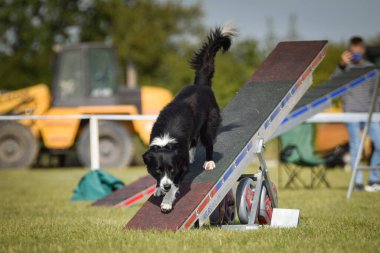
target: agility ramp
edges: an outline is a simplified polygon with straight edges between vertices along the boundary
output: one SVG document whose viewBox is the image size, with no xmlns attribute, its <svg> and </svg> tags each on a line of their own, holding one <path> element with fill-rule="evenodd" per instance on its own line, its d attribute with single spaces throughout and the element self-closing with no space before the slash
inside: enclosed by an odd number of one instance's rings
<svg viewBox="0 0 380 253">
<path fill-rule="evenodd" d="M 321 112 L 328 108 L 330 108 L 333 100 L 341 96 L 346 92 L 351 89 L 367 82 L 376 81 L 377 71 L 375 67 L 366 67 L 353 69 L 329 80 L 321 84 L 314 88 L 309 89 L 296 105 L 291 112 L 283 121 L 280 126 L 275 132 L 271 138 L 274 138 L 305 121 L 316 114 Z M 155 180 L 149 175 L 147 175 L 134 182 L 122 189 L 118 190 L 102 199 L 97 201 L 92 205 L 97 206 L 107 206 L 128 207 L 144 199 L 144 197 L 149 196 L 154 192 L 155 186 Z"/>
<path fill-rule="evenodd" d="M 339 97 L 349 90 L 370 81 L 376 81 L 377 72 L 375 67 L 365 67 L 367 68 L 353 69 L 329 80 L 321 84 L 314 88 L 309 89 L 297 104 L 292 111 L 283 121 L 280 126 L 275 132 L 271 138 L 274 138 L 294 127 L 304 122 L 314 115 L 323 111 L 331 106 L 333 100 Z M 123 188 L 118 190 L 99 200 L 93 203 L 93 206 L 105 206 L 128 207 L 143 200 L 154 192 L 156 181 L 149 175 L 147 175 L 130 184 Z"/>
<path fill-rule="evenodd" d="M 292 111 L 283 121 L 272 137 L 274 138 L 307 120 L 316 114 L 321 112 L 328 108 L 330 108 L 333 100 L 341 96 L 351 89 L 364 84 L 367 82 L 375 82 L 378 74 L 376 68 L 377 67 L 368 67 L 364 68 L 359 68 L 353 69 L 329 80 L 321 84 L 314 88 L 309 89 L 297 104 Z"/>
<path fill-rule="evenodd" d="M 162 199 L 151 196 L 124 228 L 129 229 L 148 229 L 171 230 L 189 229 L 196 223 L 201 226 L 232 187 L 238 178 L 252 161 L 255 155 L 255 147 L 259 142 L 268 140 L 311 85 L 311 76 L 313 71 L 325 56 L 327 48 L 327 41 L 311 41 L 303 42 L 283 42 L 278 45 L 243 87 L 222 112 L 223 121 L 214 148 L 214 156 L 216 164 L 216 169 L 207 172 L 201 167 L 205 159 L 204 149 L 200 146 L 197 150 L 195 163 L 191 165 L 189 172 L 185 177 L 179 188 L 179 193 L 172 212 L 165 214 L 161 213 L 160 206 Z"/>
</svg>

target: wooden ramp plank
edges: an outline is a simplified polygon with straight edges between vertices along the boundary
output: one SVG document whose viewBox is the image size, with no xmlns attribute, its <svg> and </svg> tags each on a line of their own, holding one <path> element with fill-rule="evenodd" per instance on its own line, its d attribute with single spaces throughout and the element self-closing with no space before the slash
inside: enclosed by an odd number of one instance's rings
<svg viewBox="0 0 380 253">
<path fill-rule="evenodd" d="M 222 112 L 222 124 L 214 148 L 216 167 L 213 171 L 204 171 L 202 167 L 205 157 L 203 148 L 198 148 L 195 163 L 191 165 L 190 170 L 180 187 L 180 193 L 177 199 L 172 212 L 168 214 L 161 213 L 159 206 L 161 198 L 150 197 L 144 205 L 129 222 L 125 227 L 129 229 L 147 229 L 174 230 L 191 227 L 195 221 L 208 216 L 216 206 L 215 201 L 221 199 L 229 189 L 231 181 L 236 180 L 236 175 L 230 176 L 240 163 L 246 163 L 245 151 L 252 152 L 252 136 L 259 136 L 265 140 L 267 140 L 300 98 L 309 86 L 302 87 L 305 82 L 310 86 L 310 82 L 306 82 L 314 69 L 325 56 L 327 41 L 307 41 L 305 42 L 283 42 L 278 45 L 254 74 Z"/>
<path fill-rule="evenodd" d="M 130 184 L 120 189 L 113 192 L 107 196 L 94 202 L 91 206 L 110 206 L 127 207 L 143 199 L 147 196 L 150 196 L 153 192 L 155 188 L 156 180 L 149 175 L 147 175 L 138 179 Z"/>
</svg>

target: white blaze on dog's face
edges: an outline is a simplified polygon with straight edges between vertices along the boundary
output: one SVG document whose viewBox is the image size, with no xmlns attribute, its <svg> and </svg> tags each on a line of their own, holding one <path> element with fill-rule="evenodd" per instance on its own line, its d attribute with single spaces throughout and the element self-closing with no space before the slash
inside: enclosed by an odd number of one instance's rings
<svg viewBox="0 0 380 253">
<path fill-rule="evenodd" d="M 170 190 L 174 185 L 173 180 L 168 176 L 166 172 L 165 172 L 163 177 L 161 178 L 160 183 L 160 187 L 162 191 L 166 192 Z"/>
</svg>

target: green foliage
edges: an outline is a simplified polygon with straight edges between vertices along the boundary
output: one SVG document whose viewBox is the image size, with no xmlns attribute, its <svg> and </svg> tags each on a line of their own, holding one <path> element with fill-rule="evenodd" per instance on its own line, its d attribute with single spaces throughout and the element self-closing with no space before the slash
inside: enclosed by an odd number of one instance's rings
<svg viewBox="0 0 380 253">
<path fill-rule="evenodd" d="M 369 41 L 369 45 L 378 46 L 380 46 L 380 33 L 378 33 L 378 34 L 374 36 L 367 41 Z"/>
<path fill-rule="evenodd" d="M 110 1 L 95 1 L 93 6 L 94 12 L 98 14 L 86 18 L 88 25 L 84 25 L 81 34 L 81 41 L 105 40 L 110 39 L 117 47 L 118 53 L 120 58 L 121 66 L 125 66 L 127 61 L 131 61 L 135 63 L 142 83 L 151 82 L 161 83 L 159 72 L 162 67 L 167 63 L 171 63 L 174 59 L 174 54 L 180 54 L 181 46 L 178 42 L 181 38 L 188 36 L 195 36 L 202 28 L 199 19 L 201 15 L 201 11 L 198 5 L 186 7 L 175 1 L 162 2 L 149 0 L 141 1 L 129 1 L 126 3 L 120 0 L 114 0 Z M 105 20 L 96 32 L 91 28 L 91 24 L 97 23 L 100 20 Z"/>
<path fill-rule="evenodd" d="M 0 61 L 3 65 L 0 69 L 1 83 L 0 89 L 15 89 L 41 82 L 51 84 L 52 76 L 50 67 L 52 50 L 53 45 L 57 43 L 85 42 L 96 41 L 116 44 L 122 73 L 126 72 L 125 67 L 128 62 L 133 62 L 137 69 L 140 85 L 158 85 L 169 89 L 176 94 L 183 86 L 192 83 L 195 74 L 188 63 L 193 53 L 200 45 L 206 34 L 207 29 L 201 23 L 202 11 L 200 5 L 183 5 L 181 1 L 135 0 L 97 0 L 89 1 L 59 0 L 37 0 L 27 1 L 16 0 L 0 2 Z M 238 40 L 233 43 L 231 51 L 224 54 L 219 54 L 216 61 L 217 66 L 213 86 L 220 105 L 224 107 L 254 71 L 268 52 L 268 48 L 260 49 L 257 42 L 252 39 Z M 337 63 L 343 50 L 343 44 L 331 43 L 326 58 L 317 69 L 314 75 L 314 83 L 320 83 L 329 78 Z M 276 37 L 269 22 L 268 29 L 272 44 Z M 372 41 L 378 41 L 378 37 L 374 37 Z"/>
<path fill-rule="evenodd" d="M 255 40 L 249 39 L 251 40 L 244 40 L 233 43 L 232 50 L 223 54 L 219 53 L 216 60 L 216 70 L 212 85 L 217 99 L 221 107 L 223 108 L 245 82 L 262 60 L 262 55 L 258 48 L 258 44 Z M 184 86 L 193 83 L 194 75 L 194 70 L 190 68 L 189 62 L 195 50 L 199 47 L 201 42 L 197 45 L 182 45 L 182 53 L 168 53 L 161 65 L 158 68 L 156 76 L 151 76 L 152 81 L 156 80 L 156 84 L 166 87 L 176 93 Z"/>
<path fill-rule="evenodd" d="M 331 41 L 328 45 L 328 50 L 326 55 L 324 59 L 319 65 L 316 69 L 313 74 L 313 86 L 316 86 L 328 80 L 331 76 L 335 70 L 341 58 L 341 55 L 345 49 L 345 45 L 342 43 L 331 43 Z M 333 105 L 338 107 L 342 106 L 341 102 L 341 98 L 338 98 L 333 101 Z"/>
<path fill-rule="evenodd" d="M 219 55 L 216 60 L 216 67 L 215 76 L 213 80 L 212 86 L 219 105 L 222 109 L 227 104 L 245 82 L 249 74 L 246 70 L 244 65 L 239 62 L 234 62 L 233 56 L 230 52 L 223 55 Z"/>
<path fill-rule="evenodd" d="M 137 1 L 110 0 L 78 1 L 69 0 L 61 1 L 52 0 L 42 1 L 22 1 L 3 1 L 0 5 L 0 60 L 5 67 L 0 69 L 2 80 L 1 88 L 12 89 L 23 87 L 39 82 L 45 82 L 50 83 L 51 77 L 49 66 L 52 46 L 56 43 L 85 42 L 91 41 L 112 42 L 116 45 L 122 66 L 125 66 L 127 61 L 134 62 L 139 72 L 142 82 L 154 82 L 161 83 L 160 68 L 164 68 L 163 64 L 173 62 L 173 58 L 181 53 L 181 48 L 178 41 L 187 37 L 194 38 L 203 28 L 200 23 L 201 11 L 199 5 L 184 6 L 175 1 L 167 1 L 163 2 L 151 0 Z"/>
<path fill-rule="evenodd" d="M 331 43 L 331 41 L 328 45 L 328 51 L 325 58 L 320 64 L 315 71 L 313 75 L 313 83 L 317 85 L 329 79 L 337 66 L 341 58 L 341 53 L 345 50 L 345 46 L 341 43 Z"/>
<path fill-rule="evenodd" d="M 185 56 L 181 56 L 175 53 L 168 53 L 166 57 L 163 60 L 162 64 L 158 67 L 157 72 L 155 76 L 147 76 L 145 79 L 150 81 L 147 82 L 145 81 L 146 84 L 151 85 L 157 84 L 166 88 L 169 88 L 172 92 L 176 93 L 182 88 L 186 85 L 193 83 L 194 75 L 194 71 L 190 67 L 188 60 L 192 55 L 192 51 L 190 51 L 185 54 Z"/>
<path fill-rule="evenodd" d="M 80 12 L 77 1 L 73 0 L 57 1 L 26 1 L 16 0 L 14 1 L 1 1 L 0 6 L 0 61 L 3 65 L 0 69 L 1 83 L 1 88 L 17 88 L 22 87 L 39 82 L 46 82 L 50 80 L 50 71 L 49 66 L 51 49 L 54 43 L 65 41 L 69 35 L 69 28 L 75 24 L 76 15 Z"/>
<path fill-rule="evenodd" d="M 259 52 L 257 42 L 253 40 L 244 40 L 236 43 L 233 47 L 230 52 L 223 54 L 219 54 L 216 60 L 216 68 L 214 80 L 212 85 L 218 102 L 221 108 L 227 105 L 227 104 L 241 87 L 253 73 L 262 60 L 262 54 Z"/>
</svg>

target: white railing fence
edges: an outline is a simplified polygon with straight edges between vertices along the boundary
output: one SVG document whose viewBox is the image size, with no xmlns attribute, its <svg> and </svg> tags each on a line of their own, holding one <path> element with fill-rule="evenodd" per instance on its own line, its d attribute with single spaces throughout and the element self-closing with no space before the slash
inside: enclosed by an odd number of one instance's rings
<svg viewBox="0 0 380 253">
<path fill-rule="evenodd" d="M 91 170 L 96 170 L 100 168 L 99 145 L 99 134 L 98 121 L 101 120 L 124 121 L 149 120 L 155 120 L 157 117 L 157 115 L 111 115 L 101 114 L 99 115 L 36 115 L 22 116 L 14 115 L 0 116 L 0 121 L 7 121 L 30 120 L 51 120 L 74 119 L 85 119 L 90 121 L 90 148 L 91 166 Z"/>
<path fill-rule="evenodd" d="M 90 121 L 90 144 L 91 166 L 91 170 L 95 170 L 100 168 L 99 145 L 99 136 L 98 121 L 101 120 L 124 121 L 149 120 L 155 120 L 157 117 L 157 115 L 111 115 L 102 114 L 98 115 L 40 115 L 20 116 L 14 115 L 4 116 L 0 116 L 0 121 L 7 121 L 30 120 L 47 120 L 74 119 L 86 119 Z M 368 113 L 320 113 L 307 120 L 307 122 L 314 123 L 336 123 L 359 122 L 365 122 L 368 118 Z M 380 113 L 374 113 L 372 116 L 372 122 L 380 122 Z"/>
<path fill-rule="evenodd" d="M 368 118 L 368 113 L 318 113 L 312 117 L 307 120 L 307 122 L 312 123 L 340 123 L 359 122 L 366 122 Z M 380 113 L 373 113 L 371 122 L 380 122 Z"/>
</svg>

